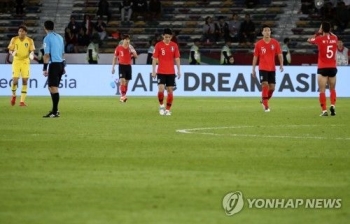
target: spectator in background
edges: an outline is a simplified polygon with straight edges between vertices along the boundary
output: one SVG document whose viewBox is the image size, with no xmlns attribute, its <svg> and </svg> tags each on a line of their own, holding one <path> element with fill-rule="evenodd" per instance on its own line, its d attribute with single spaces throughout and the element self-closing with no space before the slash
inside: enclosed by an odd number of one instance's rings
<svg viewBox="0 0 350 224">
<path fill-rule="evenodd" d="M 228 38 L 228 32 L 229 34 L 228 25 L 225 21 L 223 16 L 220 16 L 217 23 L 215 23 L 215 27 L 216 41 L 223 41 Z"/>
<path fill-rule="evenodd" d="M 337 50 L 336 55 L 337 65 L 340 66 L 344 66 L 348 65 L 349 61 L 348 50 L 348 48 L 343 46 L 343 44 L 342 40 L 338 40 L 337 45 Z"/>
<path fill-rule="evenodd" d="M 76 35 L 73 33 L 69 27 L 66 27 L 65 32 L 65 53 L 73 53 L 74 51 L 74 46 L 76 45 L 77 41 Z"/>
<path fill-rule="evenodd" d="M 89 15 L 85 14 L 83 18 L 83 20 L 80 27 L 85 29 L 86 31 L 86 33 L 89 37 L 93 34 L 92 33 L 93 24 Z"/>
<path fill-rule="evenodd" d="M 22 15 L 20 16 L 24 15 L 24 1 L 22 0 L 16 0 L 16 15 Z"/>
<path fill-rule="evenodd" d="M 216 37 L 215 36 L 215 24 L 213 22 L 211 17 L 209 16 L 207 17 L 206 17 L 204 26 L 203 27 L 203 41 L 208 42 L 214 42 Z"/>
<path fill-rule="evenodd" d="M 77 42 L 75 46 L 74 47 L 74 51 L 75 53 L 79 53 L 86 52 L 86 47 L 89 45 L 90 41 L 90 37 L 85 33 L 87 33 L 85 27 L 81 27 L 78 35 L 77 36 Z"/>
<path fill-rule="evenodd" d="M 196 38 L 195 40 L 194 38 L 194 42 L 193 45 L 190 50 L 189 60 L 189 64 L 192 65 L 200 65 L 201 60 L 200 55 L 199 47 L 200 43 L 200 39 Z"/>
<path fill-rule="evenodd" d="M 335 13 L 336 15 L 335 8 L 333 6 L 332 2 L 325 2 L 323 6 L 320 10 L 320 14 L 322 18 L 322 20 L 327 21 L 328 21 L 332 24 L 334 22 L 335 18 Z"/>
<path fill-rule="evenodd" d="M 78 34 L 80 27 L 78 23 L 76 21 L 74 16 L 71 16 L 70 18 L 70 22 L 69 22 L 67 27 L 68 27 L 73 34 Z"/>
<path fill-rule="evenodd" d="M 156 42 L 156 40 L 155 39 L 151 39 L 149 42 L 149 46 L 150 45 L 147 52 L 147 59 L 146 64 L 152 64 L 153 54 Z"/>
<path fill-rule="evenodd" d="M 307 15 L 308 15 L 314 12 L 315 10 L 315 5 L 314 0 L 301 0 L 301 7 L 299 13 L 301 13 Z"/>
<path fill-rule="evenodd" d="M 95 28 L 94 26 L 92 29 L 91 42 L 95 42 L 94 43 L 99 45 L 100 46 L 102 45 L 102 41 L 99 34 Z"/>
<path fill-rule="evenodd" d="M 177 44 L 178 44 L 178 40 L 177 37 L 179 33 L 179 31 L 174 31 L 176 30 L 172 31 L 172 36 L 171 41 Z"/>
<path fill-rule="evenodd" d="M 110 20 L 111 16 L 110 9 L 109 10 L 110 5 L 108 1 L 106 0 L 100 0 L 98 4 L 97 16 L 103 18 L 104 15 L 108 16 L 107 17 L 107 24 Z"/>
<path fill-rule="evenodd" d="M 284 44 L 282 46 L 283 61 L 283 65 L 290 65 L 291 61 L 291 57 L 289 48 L 288 46 L 290 42 L 290 39 L 288 38 L 284 38 Z"/>
<path fill-rule="evenodd" d="M 42 41 L 41 47 L 38 49 L 37 58 L 36 56 L 37 61 L 39 64 L 43 64 L 44 49 L 44 45 Z M 43 38 L 44 40 L 44 37 Z"/>
<path fill-rule="evenodd" d="M 139 18 L 138 17 L 138 16 L 142 16 L 144 20 L 148 19 L 146 18 L 148 13 L 148 5 L 147 0 L 134 0 L 133 9 L 133 11 L 135 19 Z"/>
<path fill-rule="evenodd" d="M 341 33 L 347 28 L 349 21 L 349 12 L 344 2 L 338 2 L 338 4 L 336 8 L 335 19 L 336 31 Z"/>
<path fill-rule="evenodd" d="M 96 24 L 95 23 L 95 28 L 99 35 L 101 40 L 104 40 L 107 34 L 106 31 L 106 25 L 107 27 L 106 23 L 103 22 L 102 17 L 99 17 Z"/>
<path fill-rule="evenodd" d="M 240 28 L 241 38 L 240 43 L 242 46 L 246 46 L 250 47 L 255 41 L 256 37 L 255 30 L 255 25 L 253 21 L 251 21 L 251 18 L 249 13 L 246 13 L 245 15 L 245 19 L 242 23 Z"/>
<path fill-rule="evenodd" d="M 122 1 L 120 6 L 121 14 L 121 22 L 124 22 L 125 20 L 125 16 L 127 13 L 126 20 L 128 22 L 129 22 L 131 18 L 132 12 L 133 4 L 132 0 L 126 0 Z"/>
<path fill-rule="evenodd" d="M 89 64 L 98 64 L 99 54 L 98 56 L 99 50 L 99 44 L 97 39 L 91 41 L 87 48 L 86 58 Z"/>
<path fill-rule="evenodd" d="M 232 54 L 229 58 L 228 65 L 233 65 L 234 63 L 234 58 Z"/>
<path fill-rule="evenodd" d="M 160 18 L 161 14 L 161 4 L 160 0 L 150 0 L 149 5 L 150 20 L 158 20 Z"/>
<path fill-rule="evenodd" d="M 247 8 L 254 8 L 257 4 L 258 6 L 259 0 L 245 0 L 245 4 Z"/>
<path fill-rule="evenodd" d="M 227 37 L 231 39 L 231 42 L 238 43 L 239 41 L 239 36 L 240 36 L 239 32 L 241 24 L 241 21 L 239 21 L 239 18 L 237 14 L 235 13 L 233 13 L 231 18 L 229 22 L 228 23 L 228 33 L 229 37 Z"/>
<path fill-rule="evenodd" d="M 3 13 L 7 13 L 11 12 L 11 7 L 12 9 L 11 4 L 12 1 L 11 0 L 4 0 L 0 1 L 0 10 L 1 10 L 0 12 Z"/>
<path fill-rule="evenodd" d="M 229 39 L 225 40 L 225 44 L 222 48 L 221 51 L 220 64 L 222 65 L 226 65 L 230 64 L 229 61 L 232 54 L 231 49 L 231 41 L 232 40 Z"/>
</svg>

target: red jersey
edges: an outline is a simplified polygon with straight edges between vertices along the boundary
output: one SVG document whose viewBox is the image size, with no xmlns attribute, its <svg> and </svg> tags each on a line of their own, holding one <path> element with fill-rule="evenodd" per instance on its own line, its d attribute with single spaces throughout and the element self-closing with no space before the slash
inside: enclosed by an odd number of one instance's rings
<svg viewBox="0 0 350 224">
<path fill-rule="evenodd" d="M 114 54 L 118 59 L 119 64 L 126 65 L 131 65 L 131 58 L 132 54 L 130 48 L 128 47 L 126 48 L 121 45 L 120 45 L 116 47 Z"/>
<path fill-rule="evenodd" d="M 333 34 L 329 34 L 322 36 L 318 36 L 310 39 L 310 43 L 314 44 L 318 46 L 318 68 L 336 68 L 336 57 L 337 45 L 338 37 Z"/>
<path fill-rule="evenodd" d="M 162 40 L 155 45 L 155 48 L 153 54 L 153 58 L 158 59 L 158 64 L 157 73 L 160 74 L 175 74 L 174 61 L 175 58 L 180 58 L 180 54 L 179 52 L 178 45 L 175 43 L 171 41 L 167 44 L 165 44 Z"/>
<path fill-rule="evenodd" d="M 275 65 L 275 58 L 276 54 L 282 54 L 279 42 L 275 39 L 271 38 L 269 42 L 267 43 L 262 39 L 256 42 L 254 52 L 254 56 L 258 57 L 259 61 L 259 70 L 270 71 L 274 71 L 276 70 Z"/>
</svg>

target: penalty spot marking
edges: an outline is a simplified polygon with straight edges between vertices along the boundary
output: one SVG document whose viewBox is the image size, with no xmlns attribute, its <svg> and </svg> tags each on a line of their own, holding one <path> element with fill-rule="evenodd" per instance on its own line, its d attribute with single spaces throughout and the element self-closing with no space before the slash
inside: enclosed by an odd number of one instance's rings
<svg viewBox="0 0 350 224">
<path fill-rule="evenodd" d="M 250 137 L 273 138 L 278 138 L 301 139 L 317 139 L 322 140 L 326 139 L 341 140 L 350 140 L 350 137 L 338 137 L 336 138 L 319 136 L 315 136 L 299 135 L 301 136 L 293 135 L 274 135 L 252 134 L 248 134 L 226 133 L 222 134 L 218 133 L 214 133 L 215 130 L 233 129 L 237 130 L 238 129 L 261 128 L 281 128 L 288 129 L 306 127 L 316 127 L 321 125 L 272 125 L 270 126 L 241 126 L 219 127 L 210 127 L 200 128 L 184 129 L 180 129 L 176 130 L 176 132 L 186 134 L 198 134 L 205 135 L 220 136 L 243 137 Z M 333 127 L 340 126 L 338 125 L 330 125 Z"/>
</svg>

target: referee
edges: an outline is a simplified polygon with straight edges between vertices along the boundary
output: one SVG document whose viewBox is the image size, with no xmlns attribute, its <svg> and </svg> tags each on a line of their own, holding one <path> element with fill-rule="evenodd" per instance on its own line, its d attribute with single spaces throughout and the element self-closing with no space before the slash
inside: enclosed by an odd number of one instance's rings
<svg viewBox="0 0 350 224">
<path fill-rule="evenodd" d="M 50 92 L 52 101 L 52 110 L 48 114 L 43 116 L 45 118 L 57 118 L 60 116 L 58 110 L 58 105 L 60 97 L 58 89 L 60 81 L 62 76 L 65 72 L 64 68 L 65 62 L 63 58 L 64 54 L 64 42 L 62 36 L 53 31 L 54 29 L 54 23 L 51 21 L 45 21 L 44 26 L 46 34 L 47 34 L 44 39 L 44 54 L 43 59 L 44 63 L 43 68 L 43 75 L 47 78 L 48 88 Z"/>
</svg>

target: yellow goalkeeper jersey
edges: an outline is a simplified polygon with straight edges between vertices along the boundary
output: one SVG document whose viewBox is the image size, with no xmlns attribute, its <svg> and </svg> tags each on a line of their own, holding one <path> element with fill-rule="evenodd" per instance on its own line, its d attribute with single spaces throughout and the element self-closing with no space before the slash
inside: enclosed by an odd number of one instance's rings
<svg viewBox="0 0 350 224">
<path fill-rule="evenodd" d="M 12 38 L 8 48 L 11 51 L 16 51 L 16 55 L 14 57 L 14 61 L 18 60 L 22 60 L 27 59 L 29 60 L 29 56 L 30 52 L 35 50 L 33 39 L 26 37 L 22 40 L 17 36 Z"/>
</svg>

